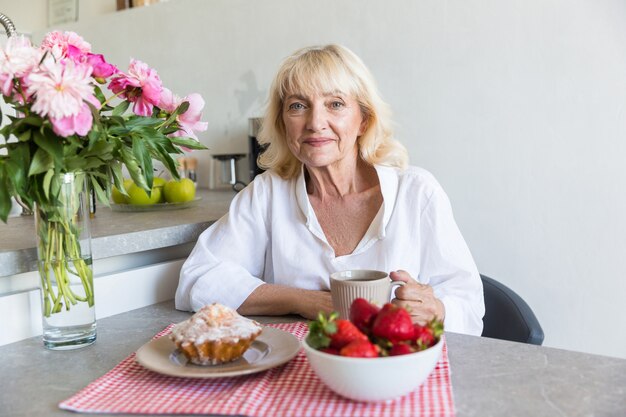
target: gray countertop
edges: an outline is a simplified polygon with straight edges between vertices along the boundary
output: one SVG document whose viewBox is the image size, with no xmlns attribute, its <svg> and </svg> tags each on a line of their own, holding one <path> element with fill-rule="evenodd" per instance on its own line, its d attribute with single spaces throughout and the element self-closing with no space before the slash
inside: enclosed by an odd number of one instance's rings
<svg viewBox="0 0 626 417">
<path fill-rule="evenodd" d="M 455 404 L 458 416 L 535 416 L 624 416 L 626 412 L 626 360 L 504 341 L 449 333 L 447 339 Z M 44 349 L 39 337 L 0 347 L 0 374 L 3 378 L 0 393 L 0 415 L 7 417 L 70 416 L 70 412 L 58 409 L 57 405 L 111 369 L 169 324 L 186 319 L 190 314 L 174 310 L 172 302 L 166 302 L 106 318 L 98 321 L 98 339 L 94 345 L 74 351 L 51 351 Z M 293 317 L 276 317 L 257 320 L 265 322 L 294 321 Z"/>
<path fill-rule="evenodd" d="M 196 196 L 201 198 L 188 208 L 177 210 L 137 212 L 118 212 L 104 206 L 98 205 L 95 218 L 91 220 L 92 242 L 92 252 L 94 260 L 135 253 L 195 242 L 199 234 L 226 212 L 235 193 L 231 191 L 212 191 L 199 189 Z M 36 270 L 37 253 L 33 216 L 9 217 L 7 224 L 0 222 L 0 277 L 12 275 Z"/>
</svg>

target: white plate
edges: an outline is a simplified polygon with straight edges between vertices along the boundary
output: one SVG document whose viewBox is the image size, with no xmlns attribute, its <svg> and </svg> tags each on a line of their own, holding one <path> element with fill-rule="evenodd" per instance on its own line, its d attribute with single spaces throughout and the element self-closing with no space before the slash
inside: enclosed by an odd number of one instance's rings
<svg viewBox="0 0 626 417">
<path fill-rule="evenodd" d="M 149 205 L 118 204 L 111 202 L 110 204 L 112 211 L 123 212 L 146 212 L 155 211 L 174 210 L 187 208 L 195 206 L 197 202 L 201 200 L 201 197 L 196 197 L 195 199 L 187 202 L 175 203 L 157 203 Z"/>
<path fill-rule="evenodd" d="M 186 358 L 176 347 L 167 335 L 151 341 L 142 346 L 136 353 L 136 359 L 139 364 L 148 369 L 159 373 L 172 376 L 194 378 L 215 378 L 236 376 L 250 374 L 266 370 L 284 364 L 296 356 L 301 347 L 299 340 L 288 332 L 265 326 L 262 332 L 240 359 L 226 364 L 201 366 L 190 363 Z"/>
</svg>

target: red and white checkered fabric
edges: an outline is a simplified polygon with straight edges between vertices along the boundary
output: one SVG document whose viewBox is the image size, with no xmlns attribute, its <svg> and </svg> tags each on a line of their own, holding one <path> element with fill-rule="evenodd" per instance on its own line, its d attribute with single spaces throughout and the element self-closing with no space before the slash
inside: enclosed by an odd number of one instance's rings
<svg viewBox="0 0 626 417">
<path fill-rule="evenodd" d="M 301 350 L 296 357 L 285 365 L 252 375 L 214 379 L 197 379 L 166 376 L 147 370 L 137 363 L 133 353 L 110 371 L 70 398 L 60 403 L 59 408 L 84 413 L 168 414 L 201 414 L 238 415 L 252 417 L 387 417 L 454 416 L 454 410 L 447 347 L 444 343 L 442 356 L 432 374 L 418 389 L 396 400 L 374 403 L 355 402 L 336 395 L 318 379 Z M 301 323 L 275 324 L 270 326 L 290 332 L 301 340 L 307 332 L 307 324 Z M 170 326 L 154 337 L 159 337 L 169 333 Z"/>
</svg>

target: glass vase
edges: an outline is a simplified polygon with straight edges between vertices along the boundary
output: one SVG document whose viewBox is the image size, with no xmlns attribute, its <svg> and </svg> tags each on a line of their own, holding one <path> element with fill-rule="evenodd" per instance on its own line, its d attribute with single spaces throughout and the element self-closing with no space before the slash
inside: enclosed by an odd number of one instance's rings
<svg viewBox="0 0 626 417">
<path fill-rule="evenodd" d="M 57 350 L 74 349 L 92 344 L 96 339 L 96 326 L 91 245 L 90 222 L 87 186 L 87 176 L 81 172 L 68 173 L 51 175 L 48 193 L 45 200 L 35 203 L 35 220 L 42 306 L 43 342 L 46 348 Z"/>
</svg>

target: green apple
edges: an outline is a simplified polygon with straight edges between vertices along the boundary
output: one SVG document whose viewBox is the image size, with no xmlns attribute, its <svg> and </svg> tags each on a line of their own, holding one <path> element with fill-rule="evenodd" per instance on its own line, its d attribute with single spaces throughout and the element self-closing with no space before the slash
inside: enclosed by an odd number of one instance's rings
<svg viewBox="0 0 626 417">
<path fill-rule="evenodd" d="M 112 197 L 113 201 L 117 204 L 128 204 L 128 197 L 119 191 L 115 185 L 114 185 L 112 189 Z M 127 193 L 129 188 L 133 183 L 133 179 L 124 179 L 123 184 L 124 187 Z"/>
<path fill-rule="evenodd" d="M 130 204 L 139 205 L 150 205 L 158 203 L 161 201 L 161 196 L 163 187 L 159 186 L 153 186 L 150 197 L 147 192 L 137 185 L 133 183 L 128 190 L 129 197 L 128 199 Z"/>
<path fill-rule="evenodd" d="M 154 177 L 153 180 L 153 188 L 156 187 L 160 188 L 161 192 L 161 197 L 159 203 L 164 203 L 165 201 L 165 196 L 163 190 L 165 185 L 167 181 L 163 178 L 159 177 Z"/>
<path fill-rule="evenodd" d="M 164 178 L 158 177 L 153 177 L 153 186 L 159 187 L 163 187 L 166 183 L 167 182 Z"/>
<path fill-rule="evenodd" d="M 179 203 L 191 201 L 195 198 L 195 184 L 191 179 L 187 178 L 183 178 L 179 181 L 171 180 L 166 183 L 163 189 L 165 200 L 169 203 Z"/>
</svg>

